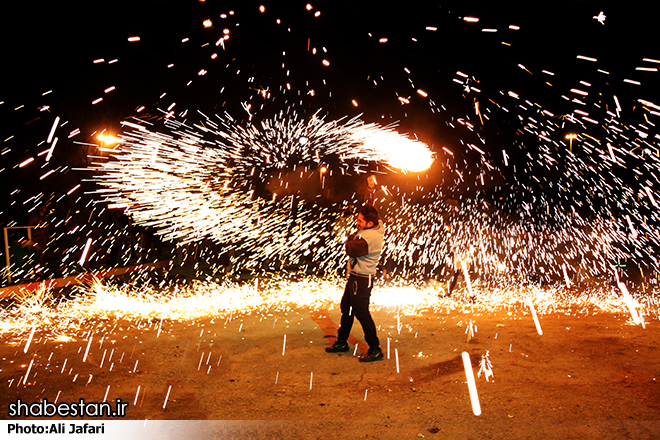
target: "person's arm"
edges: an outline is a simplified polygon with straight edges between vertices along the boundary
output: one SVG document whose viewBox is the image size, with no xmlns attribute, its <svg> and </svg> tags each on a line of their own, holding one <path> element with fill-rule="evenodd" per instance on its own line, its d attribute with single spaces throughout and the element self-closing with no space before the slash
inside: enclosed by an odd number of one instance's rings
<svg viewBox="0 0 660 440">
<path fill-rule="evenodd" d="M 345 244 L 346 252 L 349 257 L 355 258 L 367 255 L 369 252 L 368 247 L 368 243 L 363 238 L 359 237 L 350 237 Z"/>
</svg>

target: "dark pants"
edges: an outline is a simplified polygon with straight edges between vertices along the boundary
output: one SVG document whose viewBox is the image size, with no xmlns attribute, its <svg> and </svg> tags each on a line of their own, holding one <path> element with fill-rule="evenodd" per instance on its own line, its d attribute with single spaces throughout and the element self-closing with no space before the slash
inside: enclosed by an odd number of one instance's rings
<svg viewBox="0 0 660 440">
<path fill-rule="evenodd" d="M 373 277 L 370 278 L 351 275 L 348 279 L 344 293 L 340 305 L 342 315 L 340 328 L 338 332 L 338 340 L 343 341 L 347 340 L 354 322 L 354 318 L 357 318 L 363 328 L 365 340 L 370 348 L 379 348 L 379 340 L 377 336 L 376 327 L 369 311 L 370 295 L 373 283 Z"/>
<path fill-rule="evenodd" d="M 451 295 L 456 284 L 459 276 L 463 276 L 462 270 L 460 269 L 454 269 L 452 279 L 448 286 L 448 295 Z"/>
</svg>

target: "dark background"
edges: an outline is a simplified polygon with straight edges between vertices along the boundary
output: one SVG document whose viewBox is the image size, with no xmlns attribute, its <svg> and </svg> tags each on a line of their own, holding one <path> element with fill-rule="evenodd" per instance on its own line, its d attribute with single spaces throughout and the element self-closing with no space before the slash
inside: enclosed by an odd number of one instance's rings
<svg viewBox="0 0 660 440">
<path fill-rule="evenodd" d="M 550 153 L 564 155 L 566 134 L 577 131 L 601 139 L 608 135 L 601 122 L 614 107 L 614 94 L 622 105 L 620 123 L 632 126 L 647 123 L 638 98 L 660 103 L 656 72 L 637 71 L 636 66 L 658 67 L 642 58 L 660 59 L 660 49 L 655 45 L 653 8 L 622 2 L 569 1 L 549 2 L 403 2 L 393 5 L 380 2 L 313 2 L 309 12 L 304 1 L 263 3 L 266 13 L 259 13 L 260 2 L 241 2 L 153 0 L 147 1 L 19 3 L 0 19 L 2 75 L 0 86 L 0 223 L 24 225 L 37 201 L 50 200 L 50 209 L 92 218 L 90 171 L 81 171 L 93 162 L 95 135 L 102 130 L 117 133 L 120 121 L 136 115 L 156 121 L 173 102 L 178 118 L 196 120 L 198 110 L 208 115 L 227 113 L 245 125 L 249 117 L 241 104 L 250 104 L 254 123 L 282 112 L 307 117 L 318 111 L 329 120 L 360 115 L 365 122 L 399 123 L 398 131 L 425 141 L 437 155 L 431 170 L 418 174 L 383 175 L 380 181 L 411 197 L 439 188 L 449 198 L 471 198 L 480 192 L 503 209 L 516 210 L 521 201 L 543 200 L 574 206 L 574 200 L 548 186 L 540 187 L 528 177 L 534 175 L 560 181 L 567 171 L 565 162 L 545 168 L 530 163 L 526 155 L 542 148 L 537 134 L 553 124 L 556 130 L 545 134 L 560 144 Z M 56 116 L 62 118 L 52 161 L 45 163 L 46 139 Z M 561 117 L 580 108 L 602 124 L 575 125 Z M 348 194 L 360 189 L 362 177 L 351 176 L 334 184 Z M 582 105 L 573 103 L 572 87 L 590 91 Z M 225 29 L 230 30 L 225 49 L 215 45 Z M 466 91 L 457 70 L 470 76 L 466 84 L 481 91 Z M 476 100 L 487 119 L 481 124 L 475 110 Z M 593 18 L 602 10 L 607 17 L 604 26 Z M 472 143 L 486 152 L 483 156 L 466 146 Z M 479 23 L 464 22 L 463 16 L 479 17 Z M 597 63 L 576 59 L 580 55 L 597 58 Z M 503 164 L 502 149 L 508 151 L 509 167 Z M 17 166 L 31 156 L 36 160 L 23 168 Z M 67 192 L 79 183 L 83 187 L 68 197 Z M 639 81 L 640 86 L 623 83 L 624 78 Z M 654 144 L 654 124 L 646 124 Z M 127 42 L 129 36 L 140 36 L 140 42 Z M 214 24 L 207 29 L 201 23 L 207 18 Z M 48 170 L 57 170 L 50 177 L 40 179 Z M 498 33 L 482 32 L 484 28 L 498 29 Z M 458 122 L 471 122 L 473 131 Z M 418 95 L 417 89 L 425 90 L 429 97 Z M 538 122 L 529 130 L 530 117 Z M 397 96 L 410 100 L 403 106 Z M 67 137 L 76 128 L 81 134 Z M 477 183 L 484 173 L 486 184 Z M 521 99 L 507 95 L 513 90 Z M 100 96 L 104 102 L 91 105 Z M 259 92 L 269 90 L 267 99 Z M 117 90 L 104 93 L 112 85 Z"/>
</svg>

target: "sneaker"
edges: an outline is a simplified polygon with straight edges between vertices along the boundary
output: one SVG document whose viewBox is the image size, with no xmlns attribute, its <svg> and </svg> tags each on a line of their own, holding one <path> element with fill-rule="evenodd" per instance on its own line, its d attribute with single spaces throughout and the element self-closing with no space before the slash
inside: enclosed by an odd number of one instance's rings
<svg viewBox="0 0 660 440">
<path fill-rule="evenodd" d="M 369 349 L 366 354 L 360 357 L 359 358 L 359 362 L 369 362 L 380 361 L 384 359 L 384 355 L 381 349 L 379 348 L 369 348 Z"/>
<path fill-rule="evenodd" d="M 349 347 L 346 341 L 343 341 L 337 340 L 332 346 L 324 348 L 326 352 L 331 353 L 345 352 L 349 351 Z"/>
</svg>

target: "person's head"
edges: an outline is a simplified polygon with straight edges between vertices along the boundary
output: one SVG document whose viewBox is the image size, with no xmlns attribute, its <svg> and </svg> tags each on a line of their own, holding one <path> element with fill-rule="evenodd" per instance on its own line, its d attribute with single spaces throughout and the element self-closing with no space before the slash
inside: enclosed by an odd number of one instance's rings
<svg viewBox="0 0 660 440">
<path fill-rule="evenodd" d="M 372 206 L 364 205 L 360 210 L 358 214 L 358 218 L 357 222 L 359 229 L 366 229 L 371 228 L 378 224 L 379 220 L 379 215 L 377 210 Z"/>
<path fill-rule="evenodd" d="M 373 189 L 371 188 L 375 188 L 377 182 L 375 176 L 371 175 L 367 177 L 367 180 L 368 188 Z"/>
</svg>

